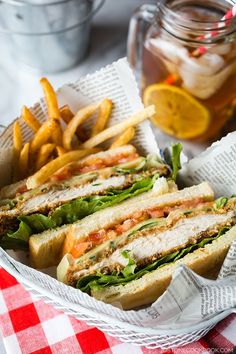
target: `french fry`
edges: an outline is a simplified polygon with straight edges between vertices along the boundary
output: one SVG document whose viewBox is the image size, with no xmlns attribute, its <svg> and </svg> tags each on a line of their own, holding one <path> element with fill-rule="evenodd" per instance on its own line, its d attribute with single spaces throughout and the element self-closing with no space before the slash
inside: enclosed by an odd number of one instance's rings
<svg viewBox="0 0 236 354">
<path fill-rule="evenodd" d="M 31 142 L 30 146 L 30 150 L 31 154 L 33 154 L 38 150 L 39 150 L 41 146 L 47 143 L 52 136 L 52 133 L 55 126 L 54 120 L 47 120 L 39 129 L 36 133 L 34 137 Z"/>
<path fill-rule="evenodd" d="M 110 147 L 110 149 L 111 149 L 128 144 L 129 141 L 134 137 L 135 133 L 135 129 L 134 127 L 130 127 L 115 140 Z"/>
<path fill-rule="evenodd" d="M 62 144 L 62 137 L 63 135 L 60 123 L 60 121 L 56 119 L 53 119 L 53 123 L 51 124 L 53 124 L 52 137 L 52 141 L 57 145 L 61 146 Z"/>
<path fill-rule="evenodd" d="M 105 98 L 99 107 L 99 112 L 97 120 L 95 124 L 92 129 L 92 133 L 91 135 L 92 137 L 103 131 L 108 121 L 111 114 L 112 106 L 112 102 L 110 99 L 106 98 Z"/>
<path fill-rule="evenodd" d="M 53 144 L 47 143 L 49 144 L 45 144 L 39 149 L 37 158 L 36 163 L 36 171 L 37 171 L 43 166 L 47 163 L 52 153 L 55 148 L 55 144 Z"/>
<path fill-rule="evenodd" d="M 26 124 L 36 133 L 39 129 L 41 126 L 41 124 L 28 108 L 25 106 L 23 106 L 22 111 L 22 117 Z"/>
<path fill-rule="evenodd" d="M 43 89 L 46 102 L 48 111 L 48 115 L 49 119 L 60 119 L 60 113 L 58 105 L 57 97 L 55 92 L 52 86 L 49 81 L 45 78 L 41 78 L 40 83 Z"/>
<path fill-rule="evenodd" d="M 97 135 L 93 137 L 92 137 L 80 146 L 82 148 L 92 148 L 109 139 L 123 132 L 127 129 L 132 126 L 135 126 L 140 123 L 146 119 L 151 117 L 155 112 L 155 107 L 154 105 L 150 105 L 142 110 L 134 114 L 134 115 L 120 123 L 106 129 Z"/>
<path fill-rule="evenodd" d="M 92 115 L 99 106 L 99 104 L 91 104 L 79 110 L 76 114 L 70 121 L 67 126 L 63 134 L 63 147 L 68 150 L 71 150 L 72 146 L 72 140 L 75 133 L 79 125 L 81 124 L 88 118 Z"/>
<path fill-rule="evenodd" d="M 12 178 L 14 183 L 20 179 L 19 172 L 19 161 L 20 153 L 22 149 L 23 145 L 23 141 L 21 131 L 20 126 L 18 121 L 16 121 L 13 126 L 13 164 L 12 166 L 13 174 Z"/>
<path fill-rule="evenodd" d="M 64 106 L 60 108 L 60 113 L 61 117 L 66 124 L 68 124 L 74 116 L 73 112 L 70 109 L 68 105 L 64 105 Z M 76 131 L 76 134 L 79 140 L 79 142 L 83 142 L 87 140 L 86 138 L 86 134 L 85 130 L 82 127 L 78 127 Z"/>
<path fill-rule="evenodd" d="M 68 152 L 64 154 L 49 162 L 33 175 L 28 178 L 26 184 L 28 189 L 36 188 L 45 182 L 58 170 L 66 165 L 71 162 L 76 161 L 88 155 L 98 151 L 98 149 L 86 149 L 82 150 L 76 150 Z"/>
<path fill-rule="evenodd" d="M 20 153 L 19 160 L 19 170 L 20 178 L 22 179 L 26 177 L 29 170 L 29 155 L 30 143 L 26 143 L 23 147 Z"/>
<path fill-rule="evenodd" d="M 23 145 L 23 141 L 22 137 L 21 130 L 19 123 L 19 121 L 16 121 L 13 126 L 13 140 L 14 150 L 19 154 L 22 149 Z"/>
<path fill-rule="evenodd" d="M 60 108 L 60 115 L 63 120 L 66 124 L 68 124 L 74 116 L 73 112 L 70 109 L 68 105 L 65 105 Z"/>
<path fill-rule="evenodd" d="M 56 151 L 58 156 L 60 156 L 66 153 L 67 152 L 64 148 L 60 146 L 56 146 Z"/>
</svg>

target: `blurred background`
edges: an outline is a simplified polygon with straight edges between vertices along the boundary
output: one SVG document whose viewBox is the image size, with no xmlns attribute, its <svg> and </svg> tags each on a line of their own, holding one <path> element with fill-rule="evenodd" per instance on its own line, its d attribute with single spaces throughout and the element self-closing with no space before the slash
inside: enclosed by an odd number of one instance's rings
<svg viewBox="0 0 236 354">
<path fill-rule="evenodd" d="M 135 9 L 146 2 L 145 0 L 106 0 L 102 6 L 92 18 L 90 41 L 87 53 L 83 60 L 72 68 L 54 73 L 48 73 L 46 69 L 34 70 L 24 65 L 20 57 L 20 47 L 22 43 L 17 35 L 0 34 L 0 90 L 1 94 L 0 105 L 0 124 L 6 125 L 20 114 L 20 110 L 23 104 L 30 106 L 39 99 L 42 95 L 41 89 L 38 83 L 38 78 L 46 74 L 52 83 L 56 88 L 67 82 L 77 80 L 82 76 L 116 60 L 126 55 L 126 48 L 128 27 L 130 18 Z M 35 21 L 31 13 L 25 13 L 23 7 L 16 6 L 14 14 L 12 9 L 9 10 L 8 4 L 0 4 L 5 6 L 5 15 L 3 19 L 0 14 L 1 25 L 5 26 L 5 31 L 18 30 L 22 32 L 31 31 L 31 38 L 27 39 L 32 41 L 32 30 L 22 26 L 22 18 L 28 16 L 30 29 L 37 32 L 36 23 L 41 21 Z M 28 47 L 26 47 L 26 55 L 34 60 L 38 59 L 41 64 L 43 58 L 39 57 L 43 51 L 44 59 L 48 62 L 53 56 L 58 55 L 58 65 L 59 69 L 65 60 L 52 45 L 48 44 L 46 35 L 33 50 L 27 53 Z M 48 16 L 55 16 L 56 10 L 51 9 Z M 82 36 L 85 41 L 85 28 L 82 33 L 78 33 L 77 36 Z M 148 3 L 156 3 L 156 0 L 149 0 Z M 9 18 L 5 24 L 4 18 Z M 3 16 L 4 9 L 0 9 Z M 70 15 L 67 15 L 71 24 Z M 21 28 L 17 27 L 20 22 Z M 29 43 L 23 43 L 25 46 Z M 39 11 L 36 15 L 38 18 Z M 50 21 L 54 20 L 50 17 Z M 49 71 L 53 71 L 51 67 Z"/>
<path fill-rule="evenodd" d="M 145 105 L 160 103 L 160 95 L 162 95 L 162 107 L 165 113 L 163 120 L 159 115 L 153 127 L 160 148 L 164 148 L 172 142 L 182 140 L 188 158 L 196 155 L 217 139 L 236 129 L 236 100 L 235 96 L 236 78 L 235 71 L 236 35 L 231 35 L 229 22 L 229 31 L 219 40 L 209 32 L 212 42 L 208 46 L 207 53 L 197 57 L 190 55 L 191 50 L 199 45 L 202 50 L 201 43 L 195 44 L 199 38 L 196 32 L 194 47 L 190 49 L 188 41 L 177 41 L 174 35 L 170 34 L 165 39 L 166 29 L 159 31 L 160 25 L 161 11 L 156 12 L 156 0 L 0 0 L 0 125 L 6 126 L 19 115 L 23 105 L 32 106 L 42 95 L 39 78 L 46 75 L 56 89 L 66 83 L 76 81 L 81 77 L 127 55 L 127 38 L 131 16 L 133 15 L 130 40 L 130 62 L 135 69 L 142 92 Z M 219 21 L 230 5 L 227 1 L 217 1 L 216 9 L 212 6 L 212 15 L 216 10 Z M 204 2 L 195 1 L 189 15 L 195 22 L 196 9 L 205 14 Z M 144 91 L 149 87 L 153 89 L 152 93 L 145 99 Z M 160 86 L 151 87 L 164 82 L 169 87 L 160 91 Z M 177 98 L 172 98 L 173 85 L 179 93 Z M 146 3 L 150 5 L 143 7 L 140 12 L 134 11 Z M 176 118 L 175 106 L 182 107 L 177 110 L 179 118 Z M 222 13 L 218 10 L 217 5 L 222 6 Z M 170 28 L 175 27 L 172 20 Z M 184 59 L 180 56 L 185 53 Z M 202 28 L 203 34 L 206 28 Z"/>
</svg>

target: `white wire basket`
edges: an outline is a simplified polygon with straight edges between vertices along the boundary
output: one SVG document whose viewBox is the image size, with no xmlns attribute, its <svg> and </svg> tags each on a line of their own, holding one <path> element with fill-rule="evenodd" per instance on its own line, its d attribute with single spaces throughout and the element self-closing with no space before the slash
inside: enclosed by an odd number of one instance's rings
<svg viewBox="0 0 236 354">
<path fill-rule="evenodd" d="M 198 340 L 202 337 L 210 330 L 221 320 L 227 316 L 230 312 L 224 312 L 216 316 L 212 320 L 203 321 L 196 325 L 185 328 L 177 329 L 161 330 L 150 327 L 141 327 L 127 323 L 106 314 L 101 313 L 101 311 L 92 309 L 81 304 L 72 302 L 55 293 L 54 288 L 52 283 L 51 289 L 44 287 L 39 281 L 36 285 L 33 275 L 35 272 L 40 273 L 25 265 L 19 269 L 19 262 L 17 262 L 0 249 L 0 265 L 11 274 L 30 292 L 38 299 L 42 299 L 47 303 L 53 305 L 56 309 L 61 310 L 66 314 L 73 316 L 79 320 L 84 321 L 89 325 L 94 326 L 111 336 L 115 337 L 121 341 L 138 346 L 143 346 L 152 349 L 160 348 L 164 349 L 168 349 L 185 345 Z M 52 278 L 52 282 L 57 280 Z M 107 305 L 109 310 L 111 305 Z M 48 277 L 45 273 L 44 276 Z"/>
<path fill-rule="evenodd" d="M 96 300 L 88 295 L 59 282 L 55 279 L 24 264 L 11 257 L 0 248 L 0 265 L 16 278 L 26 289 L 39 298 L 79 320 L 85 321 L 88 325 L 95 326 L 106 333 L 117 338 L 123 342 L 130 343 L 137 346 L 144 346 L 151 349 L 159 348 L 166 349 L 185 345 L 197 340 L 203 336 L 218 322 L 228 315 L 230 311 L 224 311 L 210 320 L 202 321 L 196 325 L 178 329 L 172 329 L 162 330 L 154 328 L 135 325 L 129 321 L 128 314 L 124 315 L 124 310 L 120 316 L 114 316 L 114 307 Z M 77 100 L 89 97 L 94 102 L 108 96 L 115 101 L 116 111 L 120 113 L 111 118 L 111 124 L 115 124 L 134 111 L 142 108 L 142 104 L 138 94 L 138 90 L 130 69 L 123 58 L 117 62 L 107 67 L 92 75 L 89 75 L 77 82 L 61 88 L 59 92 L 61 96 L 61 104 L 64 104 L 63 97 L 67 103 L 76 109 Z M 137 130 L 135 143 L 146 153 L 150 153 L 157 150 L 156 141 L 148 122 L 144 122 Z M 12 140 L 12 125 L 6 129 L 0 148 L 9 148 Z M 45 119 L 43 100 L 41 104 L 37 103 L 31 110 L 41 122 Z M 23 132 L 24 141 L 29 141 L 32 137 L 32 131 L 25 129 Z M 0 153 L 0 169 L 5 170 L 7 166 L 3 158 Z M 109 79 L 113 83 L 112 91 L 107 81 Z M 97 85 L 97 91 L 94 90 L 94 85 Z M 6 149 L 6 153 L 8 157 L 8 150 Z M 69 97 L 71 101 L 68 102 Z"/>
</svg>

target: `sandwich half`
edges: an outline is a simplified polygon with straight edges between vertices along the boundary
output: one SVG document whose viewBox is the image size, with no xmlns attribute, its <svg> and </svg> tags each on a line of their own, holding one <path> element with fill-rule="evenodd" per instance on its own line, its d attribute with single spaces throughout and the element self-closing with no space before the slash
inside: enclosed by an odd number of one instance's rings
<svg viewBox="0 0 236 354">
<path fill-rule="evenodd" d="M 81 229 L 81 225 L 86 225 L 88 217 L 85 217 L 85 224 L 80 220 L 71 224 L 66 224 L 60 227 L 54 228 L 41 233 L 32 235 L 29 239 L 29 246 L 31 261 L 34 267 L 39 268 L 45 268 L 53 265 L 57 265 L 66 251 L 71 248 L 74 241 L 74 234 L 71 230 L 72 225 L 74 226 L 73 230 Z M 115 216 L 117 209 L 123 210 L 123 214 L 134 205 L 139 205 L 144 200 L 146 201 L 150 199 L 154 200 L 158 196 L 172 191 L 177 189 L 176 184 L 171 180 L 167 181 L 164 177 L 161 177 L 152 182 L 152 188 L 147 192 L 137 193 L 139 194 L 122 202 L 121 197 L 122 195 L 115 196 L 111 195 L 104 198 L 104 204 L 101 203 L 101 198 L 92 201 L 93 212 L 95 212 L 97 221 L 100 214 L 105 216 L 105 217 L 111 213 Z M 79 202 L 79 213 L 83 213 L 83 207 L 86 210 L 91 207 L 89 203 L 86 204 Z M 114 203 L 117 197 L 119 200 L 119 206 Z M 64 207 L 66 215 L 68 215 L 69 210 Z M 109 204 L 110 205 L 104 210 L 104 207 Z M 101 210 L 101 213 L 95 210 Z M 107 209 L 107 213 L 103 212 Z"/>
<path fill-rule="evenodd" d="M 64 167 L 51 177 L 49 181 L 43 185 L 37 188 L 29 190 L 19 189 L 14 198 L 1 199 L 0 216 L 0 246 L 7 248 L 23 248 L 26 244 L 30 235 L 40 233 L 48 229 L 53 230 L 64 225 L 72 223 L 96 211 L 121 202 L 122 201 L 148 191 L 153 187 L 155 180 L 161 176 L 168 176 L 170 173 L 168 166 L 156 156 L 152 155 L 145 157 L 139 156 L 135 148 L 131 145 L 127 145 L 121 147 L 91 155 L 77 162 L 71 163 Z M 7 196 L 6 187 L 2 190 L 2 195 Z M 7 195 L 13 195 L 12 191 Z"/>
<path fill-rule="evenodd" d="M 172 275 L 178 264 L 185 264 L 201 275 L 213 278 L 217 275 L 232 241 L 236 238 L 235 198 L 222 198 L 216 201 L 213 200 L 213 192 L 207 183 L 203 183 L 197 186 L 186 188 L 180 191 L 166 194 L 155 198 L 156 205 L 152 204 L 152 200 L 148 200 L 145 207 L 138 213 L 132 206 L 126 212 L 126 216 L 118 219 L 117 214 L 106 218 L 108 223 L 104 223 L 100 211 L 100 217 L 90 216 L 81 221 L 81 227 L 75 230 L 75 226 L 71 226 L 71 232 L 76 232 L 77 240 L 74 247 L 79 248 L 79 243 L 96 240 L 84 254 L 76 258 L 73 250 L 64 256 L 57 269 L 57 276 L 59 280 L 90 294 L 96 298 L 108 303 L 120 303 L 125 310 L 152 303 L 164 292 L 171 280 Z M 99 236 L 106 240 L 96 245 L 96 241 Z M 109 210 L 105 210 L 106 215 Z"/>
<path fill-rule="evenodd" d="M 201 275 L 212 277 L 217 275 L 232 241 L 236 239 L 235 197 L 225 202 L 226 198 L 215 201 L 200 200 L 193 203 L 179 203 L 177 208 L 173 205 L 163 205 L 163 214 L 158 217 L 147 218 L 136 224 L 127 231 L 122 232 L 114 238 L 103 243 L 76 259 L 70 254 L 65 255 L 58 267 L 58 279 L 90 294 L 100 300 L 110 303 L 120 302 L 124 309 L 130 309 L 153 302 L 164 292 L 170 281 L 173 272 L 179 264 L 185 264 Z M 109 227 L 107 234 L 113 228 Z"/>
<path fill-rule="evenodd" d="M 16 206 L 19 201 L 24 201 L 44 192 L 52 190 L 64 189 L 62 187 L 75 187 L 96 179 L 97 178 L 108 178 L 116 174 L 123 168 L 127 170 L 129 169 L 133 172 L 143 169 L 145 164 L 144 158 L 138 154 L 134 146 L 130 145 L 125 145 L 114 149 L 100 152 L 93 154 L 74 162 L 69 163 L 52 175 L 47 182 L 37 188 L 29 188 L 28 180 L 26 179 L 4 187 L 0 189 L 0 206 L 11 207 Z M 166 173 L 166 168 L 161 160 L 157 158 L 148 158 L 150 163 L 155 161 L 155 165 L 159 167 L 159 169 Z M 147 168 L 148 163 L 146 165 Z"/>
</svg>

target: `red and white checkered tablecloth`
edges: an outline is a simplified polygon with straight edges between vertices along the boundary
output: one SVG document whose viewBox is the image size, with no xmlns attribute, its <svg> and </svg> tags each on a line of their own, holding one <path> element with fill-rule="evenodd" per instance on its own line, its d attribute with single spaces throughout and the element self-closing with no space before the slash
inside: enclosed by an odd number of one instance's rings
<svg viewBox="0 0 236 354">
<path fill-rule="evenodd" d="M 7 354 L 29 353 L 40 354 L 47 354 L 52 353 L 59 354 L 63 353 L 74 354 L 92 354 L 96 353 L 105 354 L 143 354 L 163 353 L 168 354 L 172 353 L 176 354 L 213 353 L 236 353 L 236 314 L 230 316 L 220 323 L 203 338 L 199 341 L 181 348 L 169 350 L 164 350 L 158 349 L 152 350 L 123 343 L 103 333 L 94 327 L 90 327 L 84 323 L 64 314 L 60 311 L 56 310 L 53 306 L 46 304 L 41 300 L 34 300 L 28 291 L 13 277 L 0 267 L 0 327 Z"/>
</svg>

